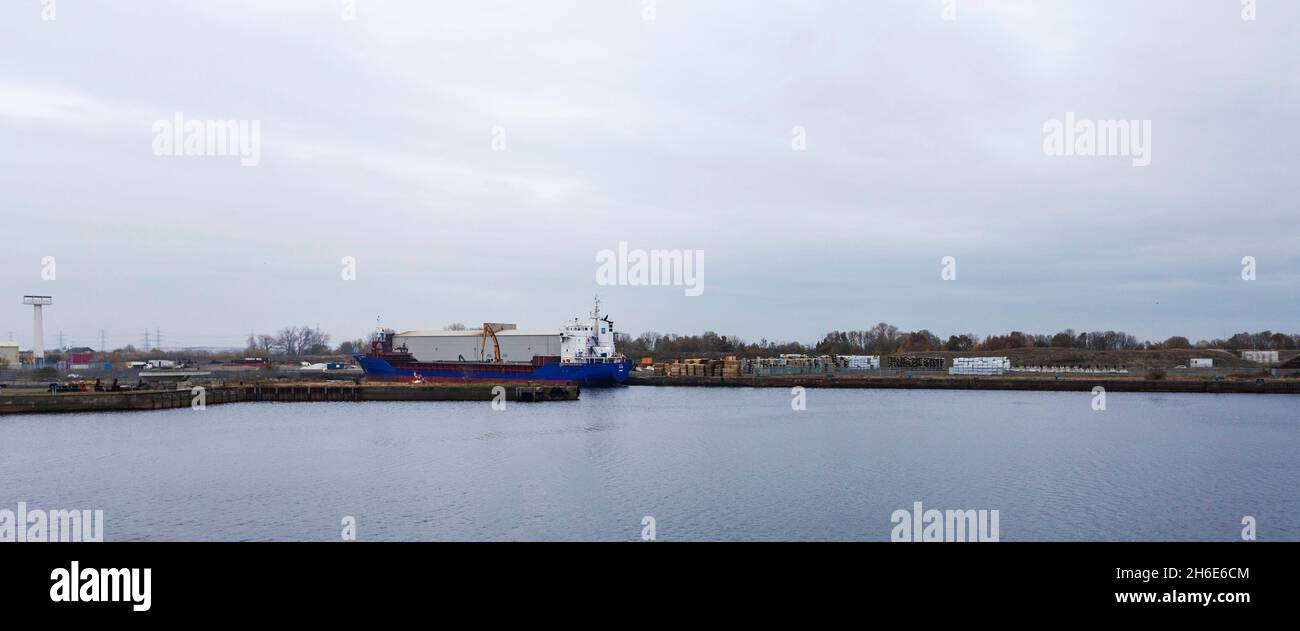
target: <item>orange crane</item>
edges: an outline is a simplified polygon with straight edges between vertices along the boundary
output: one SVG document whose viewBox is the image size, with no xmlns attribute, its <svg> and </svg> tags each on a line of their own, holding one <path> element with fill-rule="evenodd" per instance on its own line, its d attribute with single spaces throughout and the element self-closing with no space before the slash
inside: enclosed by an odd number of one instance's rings
<svg viewBox="0 0 1300 631">
<path fill-rule="evenodd" d="M 499 363 L 502 361 L 499 343 L 496 332 L 490 324 L 485 323 L 483 327 L 483 338 L 480 353 L 481 357 L 485 356 L 486 344 L 489 335 L 493 341 L 494 351 L 494 362 Z"/>
</svg>

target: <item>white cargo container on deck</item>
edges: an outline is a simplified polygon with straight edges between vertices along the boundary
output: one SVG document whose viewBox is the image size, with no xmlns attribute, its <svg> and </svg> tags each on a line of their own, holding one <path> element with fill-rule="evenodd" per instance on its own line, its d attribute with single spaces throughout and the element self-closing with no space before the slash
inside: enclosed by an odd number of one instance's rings
<svg viewBox="0 0 1300 631">
<path fill-rule="evenodd" d="M 484 342 L 484 333 L 482 329 L 458 331 L 406 331 L 395 334 L 393 343 L 395 347 L 405 346 L 417 361 L 426 362 L 453 361 L 483 361 L 493 359 L 493 342 L 490 337 Z M 494 327 L 510 327 L 496 331 L 496 338 L 500 346 L 501 360 L 507 362 L 529 362 L 536 356 L 560 357 L 561 353 L 561 336 L 558 330 L 523 331 L 515 329 L 512 325 L 495 324 Z"/>
</svg>

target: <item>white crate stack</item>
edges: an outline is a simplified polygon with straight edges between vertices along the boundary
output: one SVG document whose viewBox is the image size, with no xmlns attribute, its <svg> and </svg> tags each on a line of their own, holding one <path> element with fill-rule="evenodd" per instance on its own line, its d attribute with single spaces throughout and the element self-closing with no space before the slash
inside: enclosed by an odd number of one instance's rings
<svg viewBox="0 0 1300 631">
<path fill-rule="evenodd" d="M 1256 363 L 1271 364 L 1275 364 L 1279 362 L 1279 353 L 1275 350 L 1271 351 L 1257 350 L 1243 350 L 1241 353 L 1243 359 Z"/>
<path fill-rule="evenodd" d="M 1011 368 L 1010 358 L 1004 357 L 960 357 L 954 359 L 949 370 L 949 375 L 988 375 L 992 376 L 1001 375 Z"/>
<path fill-rule="evenodd" d="M 840 355 L 838 358 L 841 367 L 849 369 L 880 369 L 880 357 L 877 355 Z"/>
</svg>

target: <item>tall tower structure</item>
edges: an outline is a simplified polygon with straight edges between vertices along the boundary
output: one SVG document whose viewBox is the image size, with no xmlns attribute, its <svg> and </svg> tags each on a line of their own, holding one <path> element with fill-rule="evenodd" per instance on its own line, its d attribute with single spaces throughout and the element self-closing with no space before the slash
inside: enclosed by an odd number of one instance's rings
<svg viewBox="0 0 1300 631">
<path fill-rule="evenodd" d="M 36 366 L 44 365 L 43 326 L 43 306 L 54 304 L 51 296 L 45 296 L 25 295 L 23 299 L 23 304 L 33 306 L 33 339 L 32 343 L 33 361 Z"/>
</svg>

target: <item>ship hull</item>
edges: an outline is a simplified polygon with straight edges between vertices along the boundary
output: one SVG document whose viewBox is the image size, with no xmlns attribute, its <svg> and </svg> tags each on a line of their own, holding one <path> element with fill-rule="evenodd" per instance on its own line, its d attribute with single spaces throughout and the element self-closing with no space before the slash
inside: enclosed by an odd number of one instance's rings
<svg viewBox="0 0 1300 631">
<path fill-rule="evenodd" d="M 614 386 L 622 384 L 630 372 L 630 362 L 600 363 L 539 363 L 445 362 L 421 362 L 415 361 L 394 363 L 382 358 L 357 355 L 353 356 L 369 378 L 386 381 L 409 381 L 420 380 L 430 382 L 519 381 L 565 383 L 572 383 L 582 386 Z"/>
</svg>

